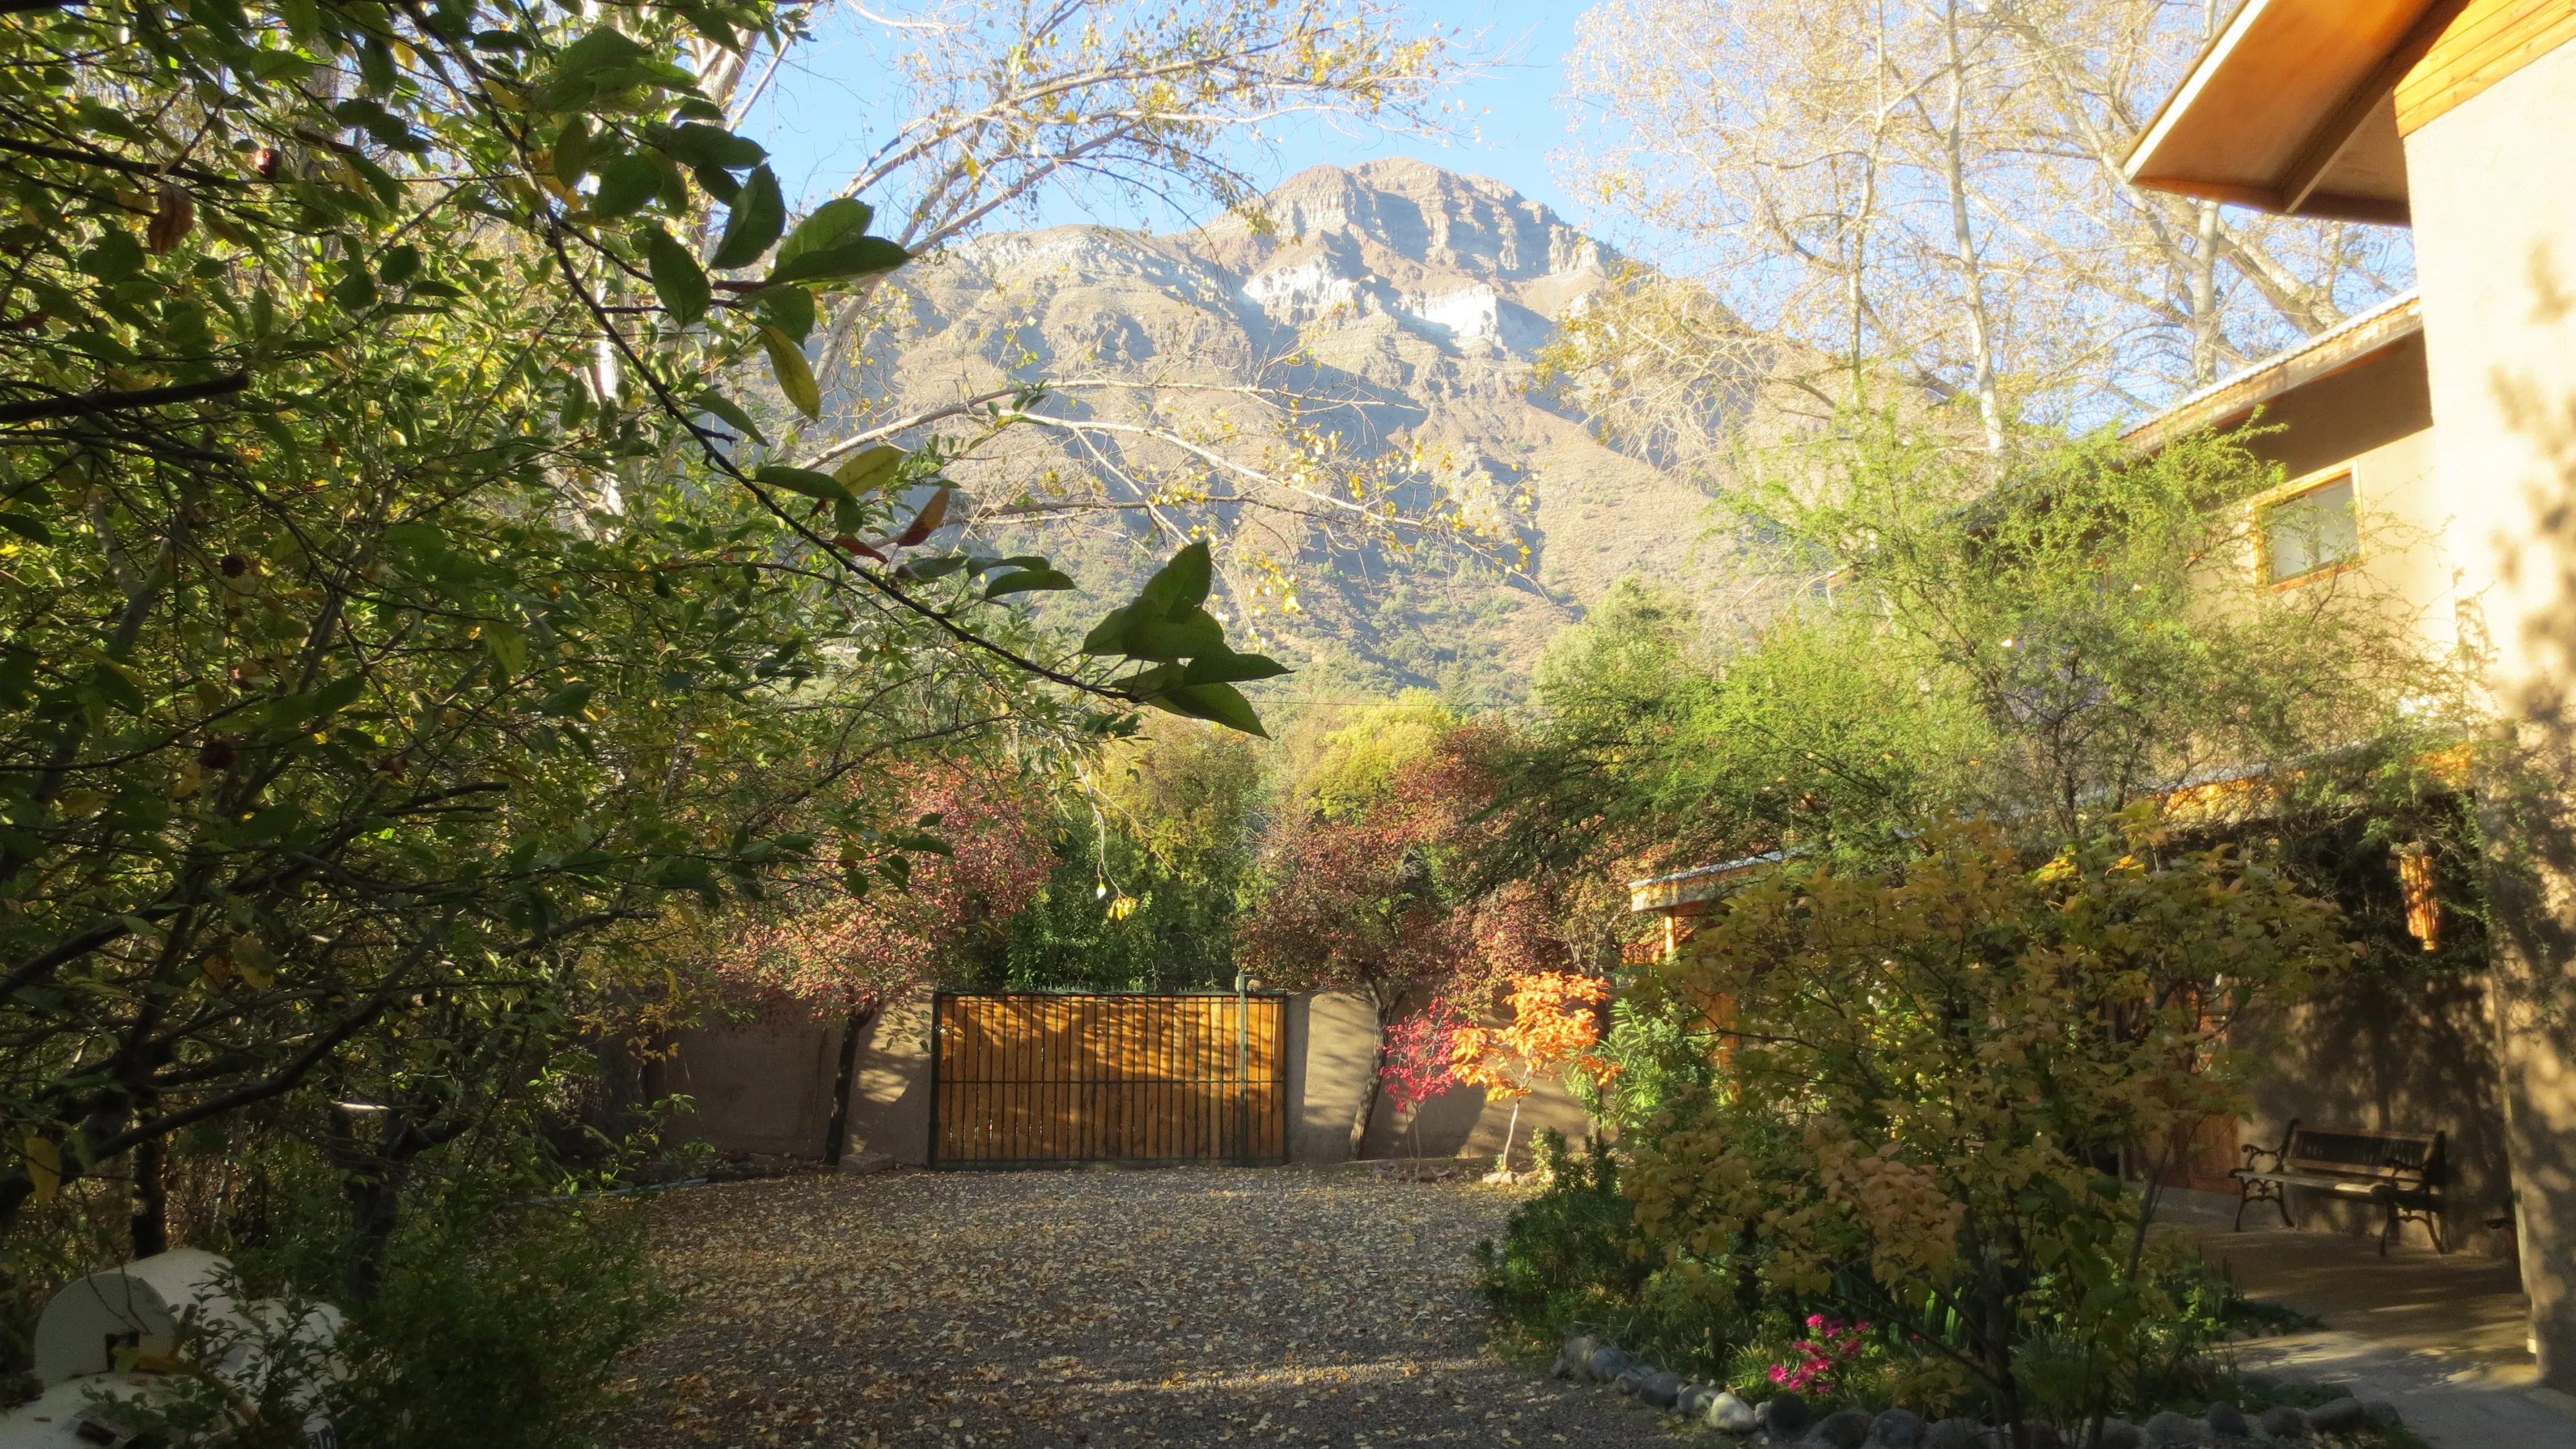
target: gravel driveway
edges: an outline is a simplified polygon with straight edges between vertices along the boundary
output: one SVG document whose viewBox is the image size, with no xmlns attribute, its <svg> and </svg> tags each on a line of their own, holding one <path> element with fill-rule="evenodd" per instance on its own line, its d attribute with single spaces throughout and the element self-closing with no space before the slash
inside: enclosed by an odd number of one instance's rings
<svg viewBox="0 0 2576 1449">
<path fill-rule="evenodd" d="M 1289 1445 L 1384 1446 L 1401 1444 L 1622 1445 L 1674 1442 L 1659 1418 L 1606 1391 L 1547 1380 L 1486 1350 L 1487 1320 L 1472 1288 L 1472 1244 L 1499 1234 L 1516 1194 L 1458 1183 L 1401 1182 L 1352 1171 L 1203 1169 L 1135 1172 L 922 1173 L 761 1181 L 674 1192 L 654 1206 L 660 1254 L 684 1304 L 632 1361 L 634 1401 L 607 1436 L 622 1449 L 705 1443 L 732 1446 L 1134 1446 L 1248 1441 Z"/>
</svg>

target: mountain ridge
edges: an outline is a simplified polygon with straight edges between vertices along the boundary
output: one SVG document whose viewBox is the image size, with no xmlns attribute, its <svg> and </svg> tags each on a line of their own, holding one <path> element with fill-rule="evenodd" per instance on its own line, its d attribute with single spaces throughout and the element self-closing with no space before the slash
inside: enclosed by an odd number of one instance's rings
<svg viewBox="0 0 2576 1449">
<path fill-rule="evenodd" d="M 1234 214 L 1187 232 L 1149 234 L 1087 224 L 986 234 L 899 274 L 894 322 L 854 372 L 850 393 L 878 399 L 879 415 L 924 410 L 1007 379 L 1053 381 L 1064 415 L 986 453 L 960 477 L 988 506 L 972 528 L 1001 548 L 1043 547 L 1083 581 L 1087 594 L 1052 605 L 1071 617 L 1132 586 L 1150 560 L 1193 529 L 1222 539 L 1233 565 L 1224 584 L 1238 620 L 1282 658 L 1376 692 L 1427 685 L 1474 707 L 1520 700 L 1544 644 L 1628 573 L 1686 584 L 1707 496 L 1685 479 L 1604 445 L 1586 419 L 1532 388 L 1537 358 L 1562 321 L 1612 280 L 1619 254 L 1501 183 L 1407 159 L 1300 171 L 1261 199 L 1262 223 Z M 1274 482 L 1317 461 L 1379 477 L 1398 504 L 1439 505 L 1449 535 L 1392 543 L 1357 525 L 1353 502 Z M 1146 437 L 1153 427 L 1244 463 L 1232 472 Z M 1045 529 L 1013 522 L 1053 510 Z"/>
</svg>

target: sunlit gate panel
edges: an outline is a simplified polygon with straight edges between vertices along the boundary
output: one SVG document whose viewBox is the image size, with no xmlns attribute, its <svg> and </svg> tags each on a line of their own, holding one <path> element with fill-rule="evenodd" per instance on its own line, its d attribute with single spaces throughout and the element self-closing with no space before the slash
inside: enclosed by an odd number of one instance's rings
<svg viewBox="0 0 2576 1449">
<path fill-rule="evenodd" d="M 1004 1167 L 1087 1161 L 1276 1163 L 1286 1159 L 1285 996 L 1274 993 L 1212 994 L 939 993 L 934 999 L 932 1163 L 944 1167 Z"/>
</svg>

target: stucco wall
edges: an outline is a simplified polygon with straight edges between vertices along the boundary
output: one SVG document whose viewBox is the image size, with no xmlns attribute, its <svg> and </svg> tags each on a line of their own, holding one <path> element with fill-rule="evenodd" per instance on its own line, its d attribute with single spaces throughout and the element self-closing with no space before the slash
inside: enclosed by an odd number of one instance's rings
<svg viewBox="0 0 2576 1449">
<path fill-rule="evenodd" d="M 2267 430 L 2247 441 L 2255 456 L 2279 465 L 2286 481 L 2319 481 L 2337 472 L 2350 472 L 2366 545 L 2358 576 L 2332 575 L 2296 587 L 2364 588 L 2416 623 L 2435 650 L 2448 650 L 2455 644 L 2463 581 L 2455 502 L 2442 485 L 2432 416 L 2426 340 L 2420 333 L 2343 370 L 2313 381 L 2266 405 L 2258 423 Z M 2240 566 L 2259 569 L 2259 560 L 2248 558 Z"/>
<path fill-rule="evenodd" d="M 819 1158 L 822 1152 L 838 1065 L 838 1017 L 829 1020 L 767 1021 L 690 1029 L 679 1034 L 670 1057 L 660 1065 L 660 1090 L 690 1096 L 694 1108 L 673 1118 L 668 1135 L 675 1142 L 701 1141 L 721 1151 Z"/>
<path fill-rule="evenodd" d="M 884 1010 L 875 1021 L 858 1062 L 849 1115 L 848 1153 L 880 1152 L 905 1165 L 922 1165 L 928 1161 L 931 1123 L 930 1003 L 926 995 Z"/>
<path fill-rule="evenodd" d="M 697 1105 L 673 1123 L 674 1140 L 701 1141 L 721 1151 L 820 1157 L 837 1068 L 839 1018 L 809 1022 L 769 1022 L 683 1032 L 661 1070 L 661 1090 L 688 1093 Z M 1315 1166 L 1348 1160 L 1350 1132 L 1375 1058 L 1375 1016 L 1364 998 L 1339 993 L 1292 996 L 1287 1003 L 1285 1051 L 1289 1160 Z M 928 998 L 890 1008 L 875 1020 L 859 1059 L 849 1114 L 849 1153 L 885 1153 L 901 1164 L 928 1162 L 932 1093 Z M 1407 1114 L 1382 1101 L 1361 1156 L 1493 1156 L 1500 1151 L 1512 1104 L 1486 1102 L 1481 1091 L 1459 1087 Z M 1590 1131 L 1588 1119 L 1561 1087 L 1550 1082 L 1523 1102 L 1517 1136 L 1522 1166 L 1530 1133 L 1551 1125 L 1578 1142 Z"/>
<path fill-rule="evenodd" d="M 2276 1033 L 2278 1069 L 2257 1086 L 2255 1116 L 2242 1128 L 2242 1142 L 2276 1148 L 2292 1119 L 2317 1127 L 2445 1134 L 2444 1236 L 2451 1251 L 2485 1252 L 2492 1248 L 2485 1221 L 2509 1212 L 2511 1187 L 2498 1073 L 2483 976 L 2398 983 L 2375 977 L 2347 979 L 2291 1013 Z M 2385 1221 L 2380 1209 L 2368 1205 L 2292 1188 L 2290 1208 L 2301 1228 L 2375 1235 Z M 2246 1226 L 2277 1226 L 2279 1219 L 2268 1205 L 2248 1208 Z M 2432 1246 L 2426 1230 L 2410 1222 L 2403 1240 L 2418 1246 Z"/>
<path fill-rule="evenodd" d="M 2576 46 L 2559 47 L 2407 138 L 2407 158 L 2442 486 L 2458 516 L 2454 542 L 2481 588 L 2462 613 L 2492 648 L 2495 701 L 2534 754 L 2537 780 L 2490 791 L 2486 801 L 2500 862 L 2490 886 L 2497 950 L 2493 1003 L 2521 1225 L 2524 1272 L 2543 1377 L 2558 1390 L 2576 1389 L 2576 1291 L 2567 1269 L 2576 1252 L 2576 979 L 2576 808 L 2565 783 L 2576 776 L 2576 149 Z"/>
<path fill-rule="evenodd" d="M 1375 1058 L 1375 1013 L 1364 998 L 1340 993 L 1293 995 L 1288 1005 L 1290 1081 L 1288 1136 L 1290 1160 L 1307 1164 L 1335 1163 L 1349 1159 L 1349 1135 Z"/>
</svg>

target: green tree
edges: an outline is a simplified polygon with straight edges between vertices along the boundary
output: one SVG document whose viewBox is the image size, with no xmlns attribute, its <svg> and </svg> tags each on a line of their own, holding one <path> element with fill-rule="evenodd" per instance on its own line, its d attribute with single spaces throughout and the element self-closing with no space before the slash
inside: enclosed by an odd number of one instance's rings
<svg viewBox="0 0 2576 1449">
<path fill-rule="evenodd" d="M 1234 983 L 1236 924 L 1251 889 L 1258 830 L 1268 801 L 1269 760 L 1252 741 L 1189 721 L 1167 717 L 1150 720 L 1138 736 L 1112 745 L 1088 765 L 1086 788 L 1062 796 L 1057 827 L 1057 864 L 1034 906 L 1015 920 L 1010 940 L 986 985 L 1103 989 L 1226 989 Z"/>
<path fill-rule="evenodd" d="M 111 1163 L 335 1073 L 404 1098 L 364 1104 L 441 1121 L 494 1094 L 569 1036 L 573 991 L 607 987 L 616 946 L 681 902 L 718 903 L 813 844 L 792 816 L 814 793 L 906 744 L 998 728 L 1079 739 L 1085 710 L 1147 704 L 1259 728 L 1233 683 L 1279 671 L 1230 649 L 1207 610 L 1208 554 L 1190 549 L 1064 657 L 1013 606 L 1069 582 L 1043 561 L 940 551 L 951 500 L 936 450 L 863 449 L 828 475 L 771 462 L 752 409 L 721 390 L 762 364 L 791 408 L 815 411 L 803 344 L 823 300 L 905 261 L 852 199 L 789 223 L 774 174 L 697 82 L 701 64 L 789 39 L 782 12 L 745 0 L 580 10 L 454 0 L 427 7 L 119 3 L 21 8 L 0 36 L 0 510 L 9 629 L 0 646 L 0 1042 L 0 1223 Z M 358 1184 L 391 1147 L 349 1155 Z"/>
</svg>

